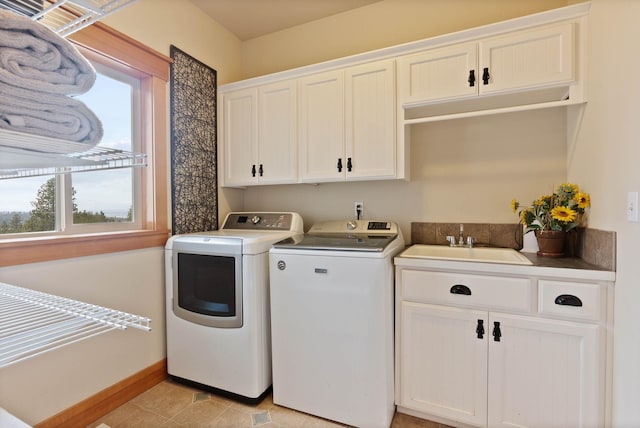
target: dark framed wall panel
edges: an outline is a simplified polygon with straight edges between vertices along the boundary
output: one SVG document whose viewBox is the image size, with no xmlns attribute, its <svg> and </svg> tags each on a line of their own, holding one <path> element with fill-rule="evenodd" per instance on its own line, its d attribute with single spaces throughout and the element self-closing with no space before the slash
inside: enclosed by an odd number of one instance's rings
<svg viewBox="0 0 640 428">
<path fill-rule="evenodd" d="M 171 121 L 171 185 L 172 207 L 172 233 L 177 234 L 214 230 L 218 228 L 217 131 L 216 103 L 217 71 L 211 68 L 172 45 L 169 51 L 172 59 L 170 78 Z"/>
</svg>

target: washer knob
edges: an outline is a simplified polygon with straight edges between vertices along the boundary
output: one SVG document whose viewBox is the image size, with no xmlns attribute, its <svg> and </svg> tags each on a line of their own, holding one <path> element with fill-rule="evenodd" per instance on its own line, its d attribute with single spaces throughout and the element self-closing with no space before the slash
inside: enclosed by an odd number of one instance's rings
<svg viewBox="0 0 640 428">
<path fill-rule="evenodd" d="M 347 229 L 349 230 L 353 230 L 357 228 L 357 223 L 354 221 L 348 221 L 347 225 Z"/>
<path fill-rule="evenodd" d="M 256 215 L 252 217 L 251 222 L 255 225 L 259 224 L 262 219 L 261 218 L 261 217 Z"/>
</svg>

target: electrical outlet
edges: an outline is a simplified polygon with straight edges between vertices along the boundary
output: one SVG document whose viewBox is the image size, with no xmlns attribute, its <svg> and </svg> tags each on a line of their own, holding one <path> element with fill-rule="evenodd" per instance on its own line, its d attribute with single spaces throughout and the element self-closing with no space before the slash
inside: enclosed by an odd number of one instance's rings
<svg viewBox="0 0 640 428">
<path fill-rule="evenodd" d="M 363 218 L 364 208 L 363 202 L 354 202 L 354 212 L 356 219 L 360 219 Z"/>
<path fill-rule="evenodd" d="M 638 192 L 628 192 L 627 207 L 627 222 L 639 222 L 638 213 Z"/>
</svg>

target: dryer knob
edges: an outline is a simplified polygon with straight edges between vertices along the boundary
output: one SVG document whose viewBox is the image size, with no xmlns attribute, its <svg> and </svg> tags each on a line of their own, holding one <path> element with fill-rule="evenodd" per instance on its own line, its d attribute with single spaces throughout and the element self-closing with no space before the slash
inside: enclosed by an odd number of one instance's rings
<svg viewBox="0 0 640 428">
<path fill-rule="evenodd" d="M 259 224 L 261 220 L 261 217 L 259 216 L 253 216 L 251 220 L 251 222 L 255 225 Z"/>
<path fill-rule="evenodd" d="M 357 223 L 354 221 L 349 221 L 347 224 L 347 229 L 349 230 L 353 230 L 357 228 Z"/>
</svg>

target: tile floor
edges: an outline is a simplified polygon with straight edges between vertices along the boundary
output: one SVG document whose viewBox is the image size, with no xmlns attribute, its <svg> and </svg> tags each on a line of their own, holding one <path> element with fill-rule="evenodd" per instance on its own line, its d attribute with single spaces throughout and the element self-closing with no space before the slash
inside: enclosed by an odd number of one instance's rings
<svg viewBox="0 0 640 428">
<path fill-rule="evenodd" d="M 283 407 L 274 404 L 270 395 L 257 405 L 248 405 L 177 383 L 167 379 L 121 406 L 102 418 L 89 425 L 88 428 L 175 428 L 182 427 L 197 428 L 201 427 L 240 428 L 310 427 L 319 428 L 344 427 L 343 425 Z M 396 413 L 392 424 L 392 428 L 448 428 L 447 426 L 402 414 Z"/>
</svg>

